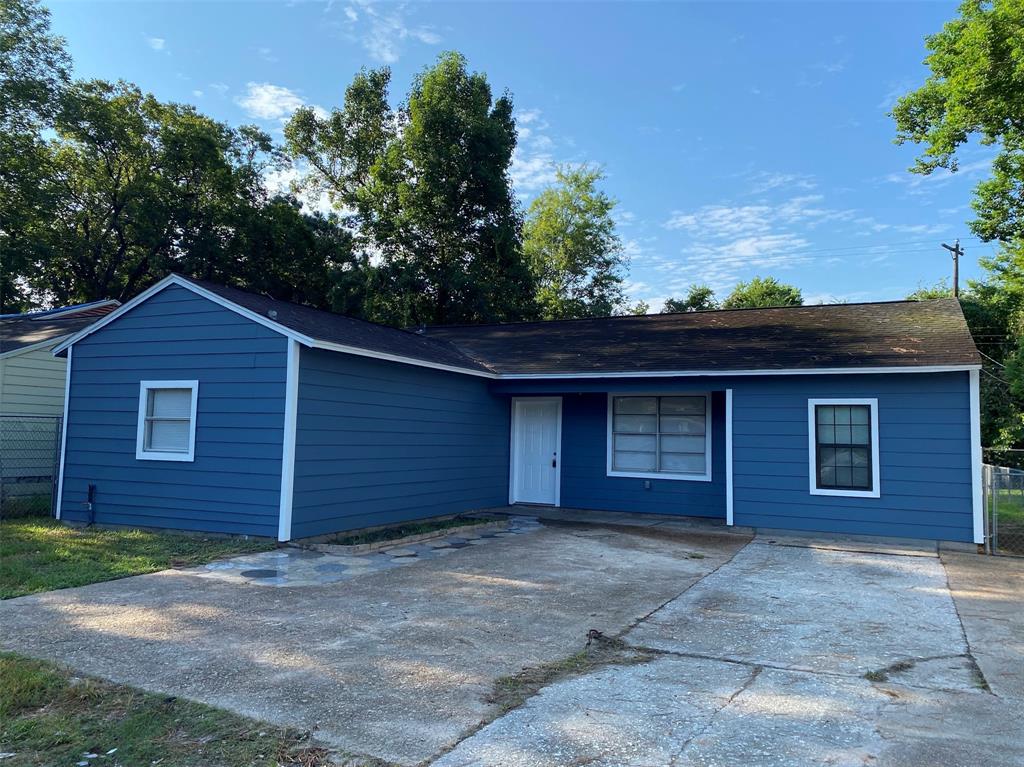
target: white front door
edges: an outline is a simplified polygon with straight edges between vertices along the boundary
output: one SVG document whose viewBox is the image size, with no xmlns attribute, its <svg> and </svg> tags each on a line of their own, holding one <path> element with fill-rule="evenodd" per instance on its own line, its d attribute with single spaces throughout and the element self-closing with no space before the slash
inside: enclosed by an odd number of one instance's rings
<svg viewBox="0 0 1024 767">
<path fill-rule="evenodd" d="M 523 398 L 512 400 L 511 503 L 521 502 L 551 505 L 558 505 L 559 501 L 561 406 L 561 398 Z"/>
</svg>

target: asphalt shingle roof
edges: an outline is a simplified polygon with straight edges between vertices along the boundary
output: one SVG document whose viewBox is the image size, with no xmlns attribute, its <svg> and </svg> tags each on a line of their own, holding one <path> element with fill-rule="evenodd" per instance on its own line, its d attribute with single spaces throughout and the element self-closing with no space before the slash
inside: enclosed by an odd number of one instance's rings
<svg viewBox="0 0 1024 767">
<path fill-rule="evenodd" d="M 466 356 L 445 340 L 426 337 L 421 334 L 348 317 L 206 281 L 187 278 L 183 279 L 269 319 L 271 312 L 275 312 L 274 321 L 292 330 L 317 340 L 410 358 L 425 362 L 490 373 L 487 367 Z"/>
<path fill-rule="evenodd" d="M 84 305 L 81 310 L 70 306 L 67 311 L 55 313 L 30 313 L 0 319 L 0 353 L 6 353 L 53 339 L 57 339 L 78 332 L 118 307 L 119 303 L 114 301 Z"/>
<path fill-rule="evenodd" d="M 447 326 L 426 328 L 428 337 L 449 342 L 470 357 L 500 374 L 544 374 L 679 371 L 722 371 L 832 368 L 899 367 L 980 364 L 980 359 L 958 302 L 954 299 L 718 311 L 476 326 Z"/>
</svg>

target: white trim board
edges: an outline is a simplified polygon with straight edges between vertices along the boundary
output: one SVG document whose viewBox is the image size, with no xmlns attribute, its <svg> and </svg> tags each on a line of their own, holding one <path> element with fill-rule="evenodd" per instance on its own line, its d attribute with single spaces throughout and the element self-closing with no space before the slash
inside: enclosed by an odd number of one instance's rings
<svg viewBox="0 0 1024 767">
<path fill-rule="evenodd" d="M 713 418 L 712 391 L 690 392 L 649 392 L 608 392 L 606 396 L 607 402 L 606 431 L 606 477 L 653 479 L 675 481 L 691 481 L 712 482 L 713 458 L 712 438 Z M 684 397 L 687 396 L 703 396 L 705 400 L 705 451 L 706 471 L 702 475 L 661 472 L 622 471 L 613 469 L 613 441 L 614 437 L 613 426 L 613 402 L 616 397 Z M 660 439 L 660 431 L 653 435 Z"/>
<path fill-rule="evenodd" d="M 55 518 L 61 520 L 64 483 L 65 463 L 68 423 L 71 378 L 72 372 L 73 350 L 69 348 L 66 363 L 66 374 L 64 396 L 61 440 L 59 474 Z"/>
<path fill-rule="evenodd" d="M 733 457 L 733 389 L 725 389 L 725 454 L 726 476 L 726 523 L 729 527 L 734 525 L 734 507 L 733 478 L 734 474 Z"/>
<path fill-rule="evenodd" d="M 186 462 L 193 462 L 195 455 L 195 443 L 199 380 L 144 380 L 140 381 L 137 429 L 136 460 Z M 148 391 L 161 389 L 190 389 L 189 447 L 187 452 L 164 452 L 144 449 L 146 414 L 148 407 Z"/>
<path fill-rule="evenodd" d="M 809 458 L 809 491 L 811 495 L 824 496 L 868 498 L 880 498 L 880 459 L 878 417 L 878 398 L 816 398 L 808 400 L 808 436 Z M 872 473 L 872 490 L 817 488 L 817 466 L 816 457 L 817 451 L 815 410 L 817 405 L 865 405 L 869 407 Z"/>
<path fill-rule="evenodd" d="M 979 370 L 981 365 L 954 365 L 950 366 L 922 366 L 802 369 L 757 369 L 735 370 L 673 370 L 642 372 L 533 373 L 527 374 L 517 374 L 503 373 L 495 376 L 502 380 L 545 380 L 606 378 L 617 379 L 667 377 L 714 377 L 725 378 L 739 376 L 822 375 L 855 374 L 890 374 L 955 372 Z"/>
<path fill-rule="evenodd" d="M 973 533 L 973 539 L 976 544 L 985 544 L 982 474 L 983 457 L 981 441 L 980 388 L 980 370 L 971 370 L 969 376 L 970 426 L 971 452 L 972 499 Z"/>
<path fill-rule="evenodd" d="M 315 342 L 312 338 L 296 332 L 262 315 L 251 311 L 193 283 L 177 275 L 172 274 L 157 283 L 92 324 L 67 339 L 54 349 L 54 355 L 58 354 L 83 338 L 95 332 L 168 287 L 175 285 L 189 290 L 225 308 L 275 331 L 285 336 L 299 341 L 310 347 Z"/>
<path fill-rule="evenodd" d="M 288 345 L 285 405 L 279 512 L 278 540 L 282 542 L 289 541 L 292 536 L 292 520 L 297 420 L 298 382 L 300 367 L 300 344 L 294 340 L 289 340 Z"/>
</svg>

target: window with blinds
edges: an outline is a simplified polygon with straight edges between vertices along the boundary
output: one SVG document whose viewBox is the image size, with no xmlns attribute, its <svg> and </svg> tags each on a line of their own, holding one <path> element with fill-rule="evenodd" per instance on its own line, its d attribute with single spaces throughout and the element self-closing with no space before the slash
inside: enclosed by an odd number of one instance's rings
<svg viewBox="0 0 1024 767">
<path fill-rule="evenodd" d="M 198 382 L 190 381 L 176 382 L 141 382 L 137 458 L 157 460 L 193 460 Z"/>
<path fill-rule="evenodd" d="M 612 396 L 610 405 L 609 474 L 623 476 L 645 476 L 687 479 L 710 479 L 710 399 L 708 395 L 665 396 Z"/>
</svg>

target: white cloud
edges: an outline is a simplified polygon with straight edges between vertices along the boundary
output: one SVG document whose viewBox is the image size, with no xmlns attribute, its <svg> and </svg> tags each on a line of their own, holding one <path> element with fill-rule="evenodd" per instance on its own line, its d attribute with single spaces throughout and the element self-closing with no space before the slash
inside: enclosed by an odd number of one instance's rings
<svg viewBox="0 0 1024 767">
<path fill-rule="evenodd" d="M 152 50 L 160 52 L 166 50 L 166 41 L 164 38 L 156 37 L 147 37 L 146 42 Z"/>
<path fill-rule="evenodd" d="M 204 96 L 204 92 L 202 90 L 196 89 L 192 91 L 192 95 L 196 98 L 201 98 Z"/>
<path fill-rule="evenodd" d="M 750 190 L 752 194 L 762 194 L 773 190 L 787 188 L 806 190 L 816 189 L 817 184 L 813 176 L 806 174 L 772 172 L 760 171 L 749 176 Z"/>
<path fill-rule="evenodd" d="M 216 91 L 219 95 L 225 95 L 229 89 L 229 87 L 227 84 L 220 82 L 216 82 L 214 83 L 210 83 L 208 87 L 212 90 Z"/>
<path fill-rule="evenodd" d="M 266 83 L 248 82 L 245 96 L 239 97 L 236 101 L 246 112 L 252 118 L 264 120 L 285 120 L 297 109 L 305 104 L 304 100 L 293 91 L 285 87 Z"/>
<path fill-rule="evenodd" d="M 369 0 L 354 0 L 344 7 L 345 19 L 340 22 L 345 36 L 361 45 L 373 59 L 381 63 L 392 64 L 398 61 L 404 42 L 412 40 L 428 45 L 437 45 L 443 39 L 435 29 L 428 26 L 413 26 L 406 21 L 406 5 L 385 5 Z"/>
<path fill-rule="evenodd" d="M 518 135 L 518 142 L 513 154 L 512 163 L 510 172 L 514 188 L 521 198 L 538 191 L 556 180 L 556 162 L 553 152 L 555 141 L 546 133 L 550 126 L 543 118 L 541 111 L 536 109 L 525 109 L 516 112 L 515 117 Z"/>
<path fill-rule="evenodd" d="M 907 171 L 887 174 L 884 178 L 885 182 L 904 186 L 909 194 L 927 194 L 959 178 L 972 179 L 991 170 L 992 160 L 989 158 L 964 163 L 960 163 L 955 173 L 943 168 L 939 168 L 927 175 L 918 174 Z"/>
<path fill-rule="evenodd" d="M 260 47 L 256 49 L 259 56 L 264 60 L 271 63 L 275 63 L 280 59 L 274 54 L 272 49 L 268 47 Z"/>
</svg>

